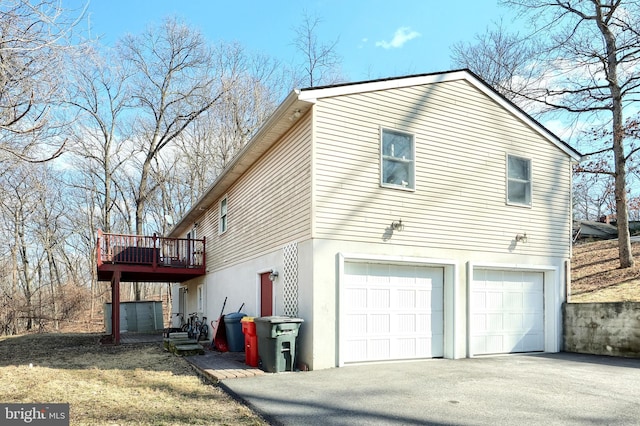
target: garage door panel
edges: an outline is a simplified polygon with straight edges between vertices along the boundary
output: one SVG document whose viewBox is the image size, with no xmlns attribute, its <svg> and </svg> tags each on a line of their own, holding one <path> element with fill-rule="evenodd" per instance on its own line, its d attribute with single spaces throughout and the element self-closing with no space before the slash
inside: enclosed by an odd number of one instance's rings
<svg viewBox="0 0 640 426">
<path fill-rule="evenodd" d="M 503 314 L 498 314 L 492 313 L 494 314 L 488 314 L 486 323 L 487 331 L 494 330 L 503 330 L 504 328 Z"/>
<path fill-rule="evenodd" d="M 543 310 L 544 306 L 544 299 L 542 293 L 534 293 L 532 292 L 527 295 L 531 296 L 526 298 L 523 304 L 525 311 L 530 312 L 538 312 Z"/>
<path fill-rule="evenodd" d="M 390 340 L 385 338 L 386 339 L 371 339 L 369 342 L 368 354 L 372 360 L 382 360 L 390 358 L 391 354 L 391 347 Z"/>
<path fill-rule="evenodd" d="M 486 322 L 487 318 L 486 315 L 482 314 L 472 314 L 471 317 L 471 321 L 474 326 L 475 329 L 479 331 L 485 331 L 487 330 L 487 326 Z"/>
<path fill-rule="evenodd" d="M 442 303 L 444 296 L 444 289 L 442 285 L 435 285 L 432 283 L 433 286 L 431 291 L 429 292 L 430 294 L 432 303 L 431 304 L 431 308 L 435 308 L 437 307 L 441 309 L 442 309 Z"/>
<path fill-rule="evenodd" d="M 524 315 L 520 313 L 506 313 L 505 315 L 506 319 L 505 324 L 502 328 L 504 330 L 523 330 L 527 328 L 532 324 L 527 325 L 525 322 Z"/>
<path fill-rule="evenodd" d="M 395 340 L 395 346 L 394 350 L 399 354 L 410 354 L 416 357 L 417 351 L 417 343 L 416 339 L 410 338 L 400 338 Z"/>
<path fill-rule="evenodd" d="M 367 321 L 368 322 L 367 333 L 374 334 L 389 333 L 391 329 L 390 324 L 390 318 L 389 314 L 370 314 Z"/>
<path fill-rule="evenodd" d="M 400 335 L 404 333 L 413 334 L 415 333 L 417 328 L 416 321 L 416 315 L 410 314 L 398 314 L 396 317 L 396 327 L 394 331 Z"/>
<path fill-rule="evenodd" d="M 486 310 L 496 310 L 501 311 L 504 306 L 504 295 L 500 292 L 491 291 L 493 292 L 487 292 L 485 302 L 486 300 Z"/>
<path fill-rule="evenodd" d="M 348 305 L 347 308 L 349 312 L 350 312 L 356 309 L 362 309 L 366 308 L 367 304 L 367 292 L 366 288 L 351 288 L 346 290 L 345 291 L 345 301 Z"/>
<path fill-rule="evenodd" d="M 523 308 L 523 302 L 524 297 L 522 293 L 520 292 L 505 291 L 503 300 L 503 304 L 501 308 L 505 310 L 512 311 L 510 310 L 521 311 Z"/>
<path fill-rule="evenodd" d="M 417 291 L 414 289 L 398 289 L 397 294 L 398 299 L 397 302 L 397 307 L 400 309 L 412 309 L 416 307 Z"/>
<path fill-rule="evenodd" d="M 358 336 L 356 335 L 361 335 L 367 332 L 367 318 L 366 314 L 362 314 L 358 315 L 351 314 L 346 316 L 346 323 L 345 327 L 347 328 L 347 332 L 351 335 Z"/>
<path fill-rule="evenodd" d="M 344 273 L 350 275 L 350 280 L 353 284 L 360 283 L 366 283 L 368 273 L 368 269 L 367 265 L 362 263 L 353 262 L 351 263 L 344 263 Z"/>
<path fill-rule="evenodd" d="M 499 353 L 540 351 L 544 350 L 544 289 L 543 274 L 539 272 L 490 270 L 474 270 L 472 285 L 470 293 L 471 343 L 471 353 L 475 355 Z"/>
<path fill-rule="evenodd" d="M 390 306 L 390 300 L 391 294 L 390 290 L 386 289 L 380 289 L 372 288 L 369 292 L 369 298 L 367 306 L 368 308 L 377 309 L 388 309 Z"/>
<path fill-rule="evenodd" d="M 537 333 L 532 333 L 525 336 L 522 340 L 522 346 L 523 344 L 522 350 L 523 352 L 538 351 L 540 347 L 544 347 L 544 337 L 542 333 L 535 332 Z"/>
<path fill-rule="evenodd" d="M 524 314 L 522 317 L 522 328 L 526 330 L 533 330 L 542 331 L 537 329 L 541 325 L 540 322 L 539 314 L 535 313 L 530 313 L 532 314 Z"/>
<path fill-rule="evenodd" d="M 432 291 L 420 291 L 420 290 L 416 292 L 415 304 L 415 308 L 418 309 L 429 310 L 433 310 L 433 301 L 434 295 Z"/>
<path fill-rule="evenodd" d="M 478 311 L 478 310 L 482 310 L 486 309 L 487 302 L 486 301 L 486 293 L 480 291 L 476 291 L 471 294 L 471 300 L 469 301 L 471 310 L 472 314 Z M 480 290 L 480 288 L 476 287 L 477 290 Z"/>
<path fill-rule="evenodd" d="M 416 316 L 416 327 L 415 332 L 426 335 L 430 335 L 432 331 L 432 323 L 430 314 L 422 314 Z"/>
<path fill-rule="evenodd" d="M 384 265 L 369 263 L 346 263 L 344 268 L 343 297 L 340 308 L 344 310 L 343 318 L 346 323 L 357 316 L 358 326 L 354 327 L 341 323 L 342 360 L 347 363 L 351 362 L 436 357 L 443 356 L 443 268 L 435 268 L 405 265 Z M 356 297 L 357 301 L 349 300 Z"/>
<path fill-rule="evenodd" d="M 503 338 L 505 347 L 513 348 L 511 352 L 523 352 L 525 347 L 524 340 L 526 337 L 519 334 L 506 334 Z"/>
<path fill-rule="evenodd" d="M 382 283 L 384 284 L 389 283 L 390 278 L 389 277 L 389 265 L 379 264 L 368 264 L 369 268 L 367 274 L 367 283 Z"/>
<path fill-rule="evenodd" d="M 386 269 L 391 280 L 399 280 L 405 278 L 410 279 L 410 283 L 414 281 L 416 277 L 416 267 L 412 265 L 392 264 L 376 264 L 383 269 Z M 371 270 L 375 271 L 375 267 Z M 375 263 L 371 265 L 376 265 Z"/>
<path fill-rule="evenodd" d="M 358 340 L 354 339 L 345 343 L 346 347 L 345 350 L 355 359 L 359 359 L 367 356 L 367 344 L 368 342 L 364 339 L 360 339 Z"/>
</svg>

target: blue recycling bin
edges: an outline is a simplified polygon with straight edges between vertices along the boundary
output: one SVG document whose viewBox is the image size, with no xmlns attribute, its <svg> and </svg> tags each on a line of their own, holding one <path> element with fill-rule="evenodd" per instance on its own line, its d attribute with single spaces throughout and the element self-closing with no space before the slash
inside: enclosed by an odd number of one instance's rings
<svg viewBox="0 0 640 426">
<path fill-rule="evenodd" d="M 242 331 L 242 326 L 241 322 L 242 318 L 246 316 L 244 313 L 237 312 L 224 315 L 224 320 L 227 342 L 229 352 L 244 352 L 245 340 L 244 334 Z"/>
</svg>

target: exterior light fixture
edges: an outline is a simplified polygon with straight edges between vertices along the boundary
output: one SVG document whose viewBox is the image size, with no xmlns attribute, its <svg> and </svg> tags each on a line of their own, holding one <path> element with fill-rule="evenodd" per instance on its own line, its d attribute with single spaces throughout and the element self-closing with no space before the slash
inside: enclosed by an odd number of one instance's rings
<svg viewBox="0 0 640 426">
<path fill-rule="evenodd" d="M 271 282 L 275 281 L 278 276 L 279 275 L 277 271 L 273 270 L 272 270 L 269 275 L 269 278 Z"/>
<path fill-rule="evenodd" d="M 517 242 L 526 243 L 527 241 L 527 234 L 525 233 L 523 234 L 517 234 L 515 238 L 516 243 Z"/>
<path fill-rule="evenodd" d="M 401 219 L 397 220 L 399 221 L 393 221 L 391 225 L 391 229 L 395 231 L 403 231 L 404 229 L 404 225 Z"/>
</svg>

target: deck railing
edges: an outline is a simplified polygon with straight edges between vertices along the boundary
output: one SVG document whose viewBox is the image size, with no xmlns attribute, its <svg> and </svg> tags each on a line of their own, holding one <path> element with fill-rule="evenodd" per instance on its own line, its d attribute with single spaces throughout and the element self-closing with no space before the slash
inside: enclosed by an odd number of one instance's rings
<svg viewBox="0 0 640 426">
<path fill-rule="evenodd" d="M 121 264 L 163 266 L 183 268 L 201 268 L 205 266 L 205 254 L 206 244 L 205 239 L 177 238 L 158 237 L 156 234 L 148 236 L 104 233 L 99 229 L 97 243 L 97 258 L 98 266 L 105 264 Z"/>
</svg>

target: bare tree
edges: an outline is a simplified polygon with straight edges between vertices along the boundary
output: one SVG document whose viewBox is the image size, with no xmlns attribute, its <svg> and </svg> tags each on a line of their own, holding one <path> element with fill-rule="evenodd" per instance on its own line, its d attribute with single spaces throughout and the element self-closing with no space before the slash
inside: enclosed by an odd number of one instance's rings
<svg viewBox="0 0 640 426">
<path fill-rule="evenodd" d="M 0 5 L 0 152 L 26 161 L 37 162 L 54 158 L 62 152 L 63 145 L 57 132 L 51 133 L 57 127 L 51 113 L 52 107 L 59 102 L 64 93 L 64 72 L 67 54 L 73 50 L 68 41 L 71 29 L 75 26 L 79 18 L 69 16 L 57 0 L 42 0 L 35 2 L 24 0 L 1 0 Z"/>
<path fill-rule="evenodd" d="M 148 212 L 154 217 L 155 228 L 163 231 L 168 227 L 166 217 L 176 218 L 182 216 L 205 191 L 223 169 L 249 141 L 267 119 L 275 107 L 284 87 L 289 87 L 279 62 L 260 54 L 252 54 L 245 51 L 243 47 L 234 43 L 225 46 L 218 51 L 229 61 L 233 58 L 234 79 L 224 79 L 229 82 L 227 89 L 213 107 L 203 114 L 176 139 L 176 144 L 169 150 L 164 151 L 154 166 L 154 180 L 159 188 L 155 195 L 152 209 Z"/>
<path fill-rule="evenodd" d="M 214 55 L 200 33 L 175 19 L 166 19 L 160 27 L 151 27 L 140 36 L 128 36 L 123 39 L 119 47 L 122 60 L 128 63 L 134 72 L 132 94 L 139 119 L 135 123 L 140 151 L 140 174 L 136 197 L 136 209 L 135 220 L 137 233 L 142 233 L 146 202 L 157 187 L 150 180 L 151 166 L 155 157 L 181 134 L 191 123 L 208 110 L 218 101 L 226 89 L 228 83 L 222 80 L 223 70 L 213 62 Z"/>
<path fill-rule="evenodd" d="M 233 77 L 233 63 L 215 63 L 213 58 L 228 59 L 214 54 L 200 33 L 175 19 L 167 19 L 158 27 L 150 27 L 140 36 L 127 35 L 119 44 L 120 57 L 134 72 L 132 80 L 132 96 L 138 119 L 133 123 L 136 130 L 134 140 L 138 145 L 139 177 L 135 195 L 136 202 L 135 221 L 136 233 L 142 235 L 147 203 L 158 186 L 151 178 L 151 169 L 154 159 L 195 121 L 218 101 L 232 81 L 222 78 L 230 68 Z M 140 296 L 136 290 L 136 300 Z"/>
<path fill-rule="evenodd" d="M 39 309 L 38 296 L 42 288 L 42 282 L 39 277 L 46 259 L 45 246 L 38 238 L 35 231 L 37 227 L 44 224 L 41 220 L 43 211 L 48 209 L 49 205 L 42 205 L 41 198 L 45 193 L 43 185 L 45 181 L 42 173 L 33 173 L 33 168 L 22 162 L 16 162 L 12 168 L 3 176 L 2 185 L 10 196 L 0 200 L 4 230 L 12 247 L 12 262 L 15 269 L 14 282 L 5 289 L 14 301 L 12 309 L 15 322 L 14 327 L 17 331 L 33 329 L 40 314 Z"/>
<path fill-rule="evenodd" d="M 614 194 L 615 190 L 614 180 L 612 176 L 598 173 L 574 173 L 573 192 L 574 215 L 576 219 L 592 220 L 597 220 L 615 209 L 615 198 Z"/>
<path fill-rule="evenodd" d="M 318 34 L 319 26 L 323 20 L 317 16 L 311 15 L 305 11 L 302 18 L 300 25 L 294 28 L 295 37 L 293 43 L 303 59 L 301 66 L 304 76 L 300 78 L 300 83 L 309 87 L 313 87 L 323 85 L 334 84 L 345 80 L 341 75 L 340 69 L 341 59 L 337 53 L 336 49 L 339 39 L 334 40 L 323 44 L 318 38 Z"/>
<path fill-rule="evenodd" d="M 101 216 L 100 225 L 104 231 L 110 232 L 113 224 L 112 212 L 119 209 L 118 195 L 122 195 L 119 185 L 118 173 L 125 165 L 133 153 L 133 148 L 129 142 L 129 138 L 126 113 L 130 110 L 132 101 L 128 85 L 131 74 L 121 63 L 113 58 L 109 52 L 102 54 L 87 48 L 83 57 L 82 63 L 77 63 L 73 70 L 74 89 L 68 103 L 80 113 L 73 129 L 73 142 L 70 149 L 80 160 L 77 164 L 78 172 L 84 169 L 84 174 L 89 175 L 89 179 L 78 179 L 78 182 L 90 183 L 91 187 L 84 187 L 85 191 L 94 192 L 100 205 Z"/>
<path fill-rule="evenodd" d="M 476 35 L 473 42 L 459 42 L 453 45 L 451 57 L 454 68 L 466 68 L 479 75 L 496 90 L 508 99 L 517 103 L 524 103 L 519 94 L 525 92 L 526 87 L 536 78 L 531 72 L 530 62 L 535 53 L 536 46 L 532 40 L 522 37 L 517 33 L 510 33 L 501 20 L 493 24 L 493 28 L 487 28 L 484 33 Z"/>
</svg>

